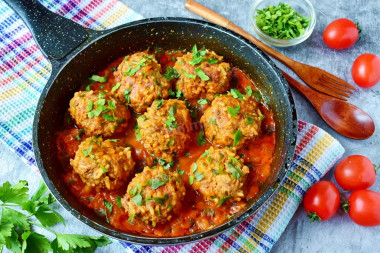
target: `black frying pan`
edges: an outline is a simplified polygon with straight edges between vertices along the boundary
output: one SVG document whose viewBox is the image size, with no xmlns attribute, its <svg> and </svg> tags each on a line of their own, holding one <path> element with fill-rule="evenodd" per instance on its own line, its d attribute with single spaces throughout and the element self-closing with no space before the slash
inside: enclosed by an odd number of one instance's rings
<svg viewBox="0 0 380 253">
<path fill-rule="evenodd" d="M 39 4 L 36 0 L 6 0 L 15 11 L 21 16 L 28 26 L 41 49 L 52 65 L 52 73 L 42 93 L 36 110 L 33 128 L 33 145 L 38 167 L 46 184 L 54 196 L 63 207 L 84 223 L 108 236 L 134 243 L 167 245 L 190 242 L 215 235 L 235 226 L 256 212 L 261 205 L 275 192 L 290 166 L 295 148 L 297 125 L 295 106 L 287 83 L 280 72 L 267 55 L 247 40 L 237 34 L 216 25 L 204 21 L 181 18 L 161 18 L 147 19 L 129 23 L 115 28 L 103 31 L 95 31 L 86 29 L 71 21 L 52 13 Z M 58 161 L 55 141 L 57 129 L 61 128 L 65 112 L 69 106 L 69 101 L 84 82 L 93 74 L 105 68 L 111 62 L 122 56 L 135 51 L 145 50 L 149 46 L 158 46 L 164 49 L 190 49 L 195 44 L 202 45 L 224 56 L 227 61 L 244 70 L 255 80 L 266 98 L 275 116 L 276 124 L 276 146 L 271 175 L 256 198 L 249 201 L 246 209 L 238 216 L 224 224 L 210 230 L 186 236 L 171 238 L 154 238 L 120 231 L 112 227 L 100 217 L 79 202 L 66 186 L 60 175 L 61 166 Z"/>
</svg>

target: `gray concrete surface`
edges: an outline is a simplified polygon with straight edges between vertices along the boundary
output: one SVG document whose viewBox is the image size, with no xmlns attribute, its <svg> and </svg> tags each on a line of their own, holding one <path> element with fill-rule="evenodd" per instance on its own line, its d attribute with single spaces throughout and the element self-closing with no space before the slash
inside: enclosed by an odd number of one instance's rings
<svg viewBox="0 0 380 253">
<path fill-rule="evenodd" d="M 352 83 L 351 72 L 351 66 L 356 57 L 363 53 L 373 53 L 380 56 L 380 0 L 354 0 L 350 1 L 338 0 L 311 0 L 317 12 L 317 26 L 309 39 L 301 44 L 294 47 L 278 50 L 291 58 L 322 68 Z M 365 228 L 359 226 L 350 221 L 349 217 L 340 212 L 330 220 L 325 222 L 310 224 L 301 206 L 297 211 L 271 252 L 380 252 L 380 227 Z M 312 123 L 324 129 L 340 141 L 346 150 L 345 156 L 356 154 L 366 155 L 376 164 L 380 164 L 380 115 L 379 111 L 380 103 L 380 83 L 372 89 L 358 89 L 352 96 L 349 101 L 367 111 L 373 118 L 377 127 L 375 134 L 367 140 L 357 141 L 345 138 L 336 133 L 325 124 L 307 100 L 294 91 L 293 93 L 296 103 L 299 118 Z M 338 51 L 327 48 L 322 40 L 322 34 L 325 27 L 332 21 L 342 17 L 359 21 L 363 29 L 362 39 L 351 48 L 346 50 Z M 145 17 L 176 16 L 194 18 L 199 18 L 183 8 L 184 1 L 146 0 L 122 0 L 127 4 Z M 29 180 L 32 188 L 36 188 L 39 180 L 38 176 L 25 165 L 1 143 L 0 148 L 0 183 L 7 180 L 15 182 L 20 178 Z M 252 1 L 244 0 L 235 1 L 219 0 L 202 0 L 200 2 L 226 17 L 249 32 L 254 33 L 249 23 L 248 11 Z M 67 220 L 67 226 L 56 228 L 69 233 L 77 233 L 96 234 L 96 232 L 83 225 L 57 205 L 59 211 Z M 121 252 L 120 247 L 114 244 L 98 250 L 97 252 Z M 380 192 L 380 185 L 378 181 L 371 189 Z M 328 180 L 333 180 L 332 171 L 324 177 Z"/>
</svg>

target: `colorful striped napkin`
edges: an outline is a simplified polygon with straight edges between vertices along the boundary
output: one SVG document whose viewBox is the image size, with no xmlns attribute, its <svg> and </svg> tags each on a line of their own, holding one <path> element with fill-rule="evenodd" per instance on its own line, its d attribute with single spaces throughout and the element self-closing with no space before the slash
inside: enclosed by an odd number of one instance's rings
<svg viewBox="0 0 380 253">
<path fill-rule="evenodd" d="M 235 228 L 212 238 L 194 243 L 167 247 L 157 247 L 136 245 L 123 242 L 118 242 L 129 252 L 269 252 L 284 230 L 297 208 L 306 190 L 324 175 L 344 153 L 344 149 L 337 141 L 324 131 L 311 124 L 299 121 L 297 146 L 292 166 L 276 194 L 260 208 L 258 212 Z M 4 1 L 0 0 L 0 137 L 3 142 L 31 167 L 37 170 L 32 148 L 32 127 L 33 117 L 39 96 L 50 75 L 51 66 L 41 53 L 28 30 L 19 18 Z M 73 20 L 86 27 L 94 29 L 104 29 L 142 18 L 143 17 L 116 0 L 105 1 L 99 0 L 92 1 L 66 0 L 42 0 L 41 3 L 50 10 Z"/>
</svg>

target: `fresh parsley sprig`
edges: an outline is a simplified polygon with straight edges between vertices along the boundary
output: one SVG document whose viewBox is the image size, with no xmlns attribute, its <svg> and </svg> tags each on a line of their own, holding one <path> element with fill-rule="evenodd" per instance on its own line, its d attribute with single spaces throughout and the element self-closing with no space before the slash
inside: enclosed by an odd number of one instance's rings
<svg viewBox="0 0 380 253">
<path fill-rule="evenodd" d="M 29 198 L 29 190 L 27 181 L 21 180 L 18 183 L 13 185 L 7 182 L 0 186 L 0 205 L 1 209 L 0 230 L 0 253 L 4 247 L 16 253 L 27 252 L 35 252 L 39 253 L 52 252 L 57 253 L 94 252 L 97 247 L 102 247 L 112 242 L 106 237 L 102 236 L 98 237 L 92 236 L 73 234 L 65 234 L 59 233 L 49 228 L 59 223 L 65 224 L 64 218 L 59 213 L 55 211 L 51 205 L 56 201 L 51 193 L 47 194 L 47 188 L 41 180 L 38 190 Z M 53 234 L 56 237 L 51 241 L 43 235 L 34 231 L 34 227 L 40 227 Z"/>
</svg>

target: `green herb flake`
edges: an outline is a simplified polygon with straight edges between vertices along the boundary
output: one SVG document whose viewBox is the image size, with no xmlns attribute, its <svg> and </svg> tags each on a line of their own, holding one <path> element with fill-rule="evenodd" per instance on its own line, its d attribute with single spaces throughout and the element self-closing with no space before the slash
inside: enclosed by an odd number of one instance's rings
<svg viewBox="0 0 380 253">
<path fill-rule="evenodd" d="M 197 102 L 197 103 L 201 105 L 210 104 L 210 101 L 207 99 L 200 98 L 202 99 L 198 99 Z"/>
<path fill-rule="evenodd" d="M 174 145 L 175 141 L 174 138 L 170 138 L 170 139 L 167 143 L 166 145 L 169 147 Z"/>
<path fill-rule="evenodd" d="M 197 48 L 196 44 L 195 44 L 192 49 L 192 54 L 193 52 L 192 59 L 192 60 L 188 62 L 193 66 L 202 62 L 204 58 L 201 56 L 205 56 L 207 52 L 205 51 L 207 50 L 202 50 L 198 51 Z"/>
<path fill-rule="evenodd" d="M 103 118 L 109 121 L 114 122 L 116 121 L 114 117 L 106 114 L 102 115 Z"/>
<path fill-rule="evenodd" d="M 170 88 L 168 92 L 169 96 L 174 97 L 175 97 L 175 95 L 176 93 L 171 89 Z"/>
<path fill-rule="evenodd" d="M 190 152 L 189 154 L 188 152 L 184 154 L 185 157 L 189 157 L 190 156 Z"/>
<path fill-rule="evenodd" d="M 247 117 L 246 120 L 246 124 L 251 125 L 254 123 L 254 118 L 250 117 Z"/>
<path fill-rule="evenodd" d="M 96 75 L 91 76 L 89 79 L 94 82 L 98 82 L 103 83 L 107 82 L 108 78 L 107 74 L 103 77 Z"/>
<path fill-rule="evenodd" d="M 163 76 L 169 81 L 175 78 L 181 77 L 180 76 L 180 75 L 173 67 L 169 66 L 166 69 L 166 70 Z"/>
<path fill-rule="evenodd" d="M 218 205 L 219 207 L 223 205 L 223 203 L 229 199 L 231 197 L 229 196 L 225 196 L 221 198 L 220 198 L 218 202 Z"/>
<path fill-rule="evenodd" d="M 76 135 L 75 138 L 76 140 L 81 141 L 81 137 L 78 135 Z"/>
<path fill-rule="evenodd" d="M 163 99 L 159 100 L 160 99 L 155 99 L 154 101 L 157 105 L 156 106 L 156 110 L 160 109 L 162 107 L 164 100 Z"/>
<path fill-rule="evenodd" d="M 161 174 L 156 178 L 148 180 L 148 183 L 150 187 L 154 190 L 158 189 L 161 186 L 165 185 L 169 180 L 169 176 L 166 174 Z"/>
<path fill-rule="evenodd" d="M 242 94 L 236 89 L 231 89 L 231 90 L 230 92 L 233 97 L 241 100 L 244 100 L 244 98 Z"/>
<path fill-rule="evenodd" d="M 139 126 L 138 125 L 136 121 L 134 128 L 135 132 L 136 140 L 141 141 L 142 139 Z"/>
<path fill-rule="evenodd" d="M 153 200 L 161 205 L 164 205 L 166 201 L 169 197 L 169 195 L 167 194 L 165 194 L 164 197 L 153 197 Z"/>
<path fill-rule="evenodd" d="M 246 86 L 246 95 L 249 97 L 253 96 L 252 95 L 252 93 L 253 91 L 251 86 Z"/>
<path fill-rule="evenodd" d="M 207 59 L 207 62 L 210 64 L 214 64 L 218 63 L 218 59 L 214 58 L 212 59 Z"/>
<path fill-rule="evenodd" d="M 94 101 L 90 100 L 87 105 L 86 108 L 87 111 L 91 111 L 93 108 L 93 102 Z"/>
<path fill-rule="evenodd" d="M 125 73 L 122 74 L 125 74 L 127 76 L 134 76 L 132 75 L 136 74 L 137 71 L 140 70 L 141 66 L 143 66 L 145 64 L 146 60 L 145 58 L 144 58 L 139 61 L 141 62 L 138 62 L 136 66 L 132 69 L 127 70 Z"/>
<path fill-rule="evenodd" d="M 140 193 L 138 194 L 131 199 L 137 206 L 142 206 L 143 204 L 143 200 L 141 195 Z"/>
<path fill-rule="evenodd" d="M 207 143 L 206 139 L 204 137 L 205 135 L 203 131 L 200 131 L 199 133 L 199 137 L 198 135 L 197 140 L 198 146 L 201 146 Z"/>
<path fill-rule="evenodd" d="M 252 94 L 254 98 L 257 102 L 260 102 L 262 100 L 262 96 L 260 92 L 259 91 L 256 91 L 252 92 Z"/>
<path fill-rule="evenodd" d="M 236 106 L 235 108 L 229 107 L 227 107 L 227 111 L 228 111 L 230 115 L 236 118 L 236 116 L 239 112 L 240 110 L 240 106 Z"/>
<path fill-rule="evenodd" d="M 265 115 L 260 115 L 260 119 L 261 121 L 265 119 Z"/>
<path fill-rule="evenodd" d="M 133 215 L 130 215 L 127 221 L 130 222 L 132 222 L 133 218 L 134 220 L 135 214 L 131 214 Z"/>
<path fill-rule="evenodd" d="M 111 92 L 115 92 L 118 88 L 119 90 L 119 88 L 121 85 L 121 84 L 119 81 L 117 84 L 116 82 L 116 85 L 112 87 Z"/>
<path fill-rule="evenodd" d="M 230 215 L 229 216 L 228 214 L 227 219 L 230 219 L 236 215 L 234 214 Z"/>
<path fill-rule="evenodd" d="M 234 137 L 234 141 L 233 146 L 235 147 L 242 138 L 242 133 L 240 129 L 239 129 L 235 132 Z"/>
<path fill-rule="evenodd" d="M 116 142 L 115 143 L 121 139 L 108 139 L 108 141 L 112 142 Z"/>
<path fill-rule="evenodd" d="M 183 69 L 181 67 L 181 71 L 185 76 L 185 77 L 193 79 L 197 78 L 196 77 L 196 75 L 192 74 L 190 74 Z"/>
<path fill-rule="evenodd" d="M 122 206 L 122 202 L 121 204 L 122 197 L 118 195 L 116 195 L 116 205 L 121 208 Z"/>
<path fill-rule="evenodd" d="M 193 185 L 194 181 L 194 176 L 189 176 L 189 184 L 192 185 Z"/>
<path fill-rule="evenodd" d="M 104 174 L 108 172 L 108 168 L 107 170 L 104 166 L 101 165 L 103 164 L 100 164 L 101 170 L 102 168 L 102 173 Z"/>
<path fill-rule="evenodd" d="M 178 167 L 176 170 L 181 177 L 184 173 L 184 170 L 180 170 Z"/>
<path fill-rule="evenodd" d="M 296 38 L 304 34 L 306 29 L 309 25 L 311 18 L 309 17 L 305 17 L 302 15 L 297 13 L 289 4 L 285 4 L 280 2 L 277 6 L 270 5 L 265 8 L 261 10 L 257 10 L 257 15 L 253 18 L 255 18 L 257 27 L 264 33 L 274 38 L 287 40 Z"/>
<path fill-rule="evenodd" d="M 126 101 L 127 104 L 131 103 L 130 102 L 130 96 L 129 96 L 131 92 L 131 89 L 126 89 L 124 92 L 124 97 Z"/>
<path fill-rule="evenodd" d="M 82 150 L 82 152 L 85 157 L 89 156 L 90 152 L 91 154 L 92 149 L 92 145 L 89 145 L 91 146 L 87 149 Z"/>
<path fill-rule="evenodd" d="M 195 69 L 195 73 L 200 77 L 202 81 L 206 81 L 210 80 L 210 79 L 203 71 L 200 66 L 196 68 Z"/>
<path fill-rule="evenodd" d="M 193 163 L 193 167 L 192 172 L 193 174 L 197 169 L 197 164 L 195 163 Z"/>
<path fill-rule="evenodd" d="M 204 174 L 197 171 L 196 171 L 194 175 L 195 175 L 195 179 L 198 181 L 200 181 L 204 178 Z"/>
<path fill-rule="evenodd" d="M 209 123 L 212 125 L 216 124 L 216 119 L 214 118 L 210 118 Z"/>
</svg>

